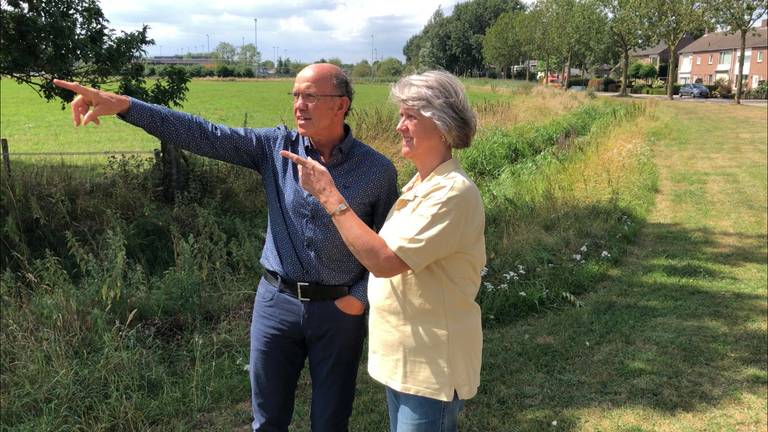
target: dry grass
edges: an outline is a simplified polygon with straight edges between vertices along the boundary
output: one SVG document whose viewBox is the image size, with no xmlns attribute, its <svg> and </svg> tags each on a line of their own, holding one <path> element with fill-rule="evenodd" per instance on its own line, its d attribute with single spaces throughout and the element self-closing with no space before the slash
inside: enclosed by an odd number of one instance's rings
<svg viewBox="0 0 768 432">
<path fill-rule="evenodd" d="M 540 87 L 533 88 L 530 93 L 518 95 L 505 101 L 483 103 L 475 107 L 478 114 L 478 122 L 481 130 L 485 128 L 511 127 L 517 124 L 529 122 L 541 123 L 568 112 L 582 105 L 588 101 L 588 96 L 583 93 L 563 92 L 562 90 Z"/>
</svg>

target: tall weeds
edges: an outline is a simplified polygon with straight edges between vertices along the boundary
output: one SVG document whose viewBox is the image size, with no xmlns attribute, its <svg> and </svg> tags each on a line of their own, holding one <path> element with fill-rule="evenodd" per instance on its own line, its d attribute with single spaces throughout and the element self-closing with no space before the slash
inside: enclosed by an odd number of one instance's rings
<svg viewBox="0 0 768 432">
<path fill-rule="evenodd" d="M 1 429 L 11 430 L 190 430 L 199 414 L 247 399 L 248 324 L 254 289 L 260 275 L 259 254 L 263 244 L 267 218 L 260 181 L 253 171 L 190 157 L 190 187 L 170 206 L 157 199 L 155 161 L 135 156 L 111 159 L 101 171 L 65 165 L 16 164 L 13 181 L 0 187 L 2 209 L 0 279 L 0 387 Z M 579 303 L 578 294 L 592 288 L 622 254 L 641 222 L 652 196 L 654 173 L 643 141 L 637 133 L 648 114 L 635 105 L 588 103 L 586 98 L 546 92 L 536 126 L 508 121 L 504 127 L 483 128 L 474 146 L 458 155 L 482 191 L 487 215 L 488 266 L 479 300 L 487 323 L 506 322 L 545 308 Z M 391 157 L 408 179 L 413 169 L 401 159 L 395 106 L 353 112 L 349 120 L 358 137 Z M 477 104 L 481 123 L 510 117 L 510 112 L 523 112 L 515 101 Z M 521 104 L 533 103 L 521 95 Z"/>
</svg>

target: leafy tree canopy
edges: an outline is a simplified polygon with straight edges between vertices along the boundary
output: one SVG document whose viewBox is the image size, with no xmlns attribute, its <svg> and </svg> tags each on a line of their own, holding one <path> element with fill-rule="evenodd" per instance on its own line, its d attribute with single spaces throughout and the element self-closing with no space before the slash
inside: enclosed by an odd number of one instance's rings
<svg viewBox="0 0 768 432">
<path fill-rule="evenodd" d="M 138 31 L 117 33 L 109 27 L 97 0 L 8 0 L 2 2 L 2 14 L 0 18 L 0 75 L 10 77 L 20 83 L 28 84 L 47 100 L 59 98 L 64 102 L 72 101 L 74 94 L 54 86 L 51 79 L 56 78 L 73 81 L 98 88 L 108 83 L 117 84 L 120 90 L 126 94 L 143 98 L 151 102 L 167 105 L 180 105 L 186 92 L 188 79 L 183 70 L 176 68 L 167 68 L 162 79 L 149 89 L 143 81 L 143 65 L 133 62 L 145 54 L 144 47 L 154 43 L 147 35 L 148 27 L 144 26 Z"/>
</svg>

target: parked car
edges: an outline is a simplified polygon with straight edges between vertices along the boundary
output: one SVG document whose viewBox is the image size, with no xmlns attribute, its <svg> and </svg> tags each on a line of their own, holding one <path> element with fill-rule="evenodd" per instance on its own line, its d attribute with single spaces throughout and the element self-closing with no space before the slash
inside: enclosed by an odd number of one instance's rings
<svg viewBox="0 0 768 432">
<path fill-rule="evenodd" d="M 692 83 L 694 84 L 686 84 L 682 85 L 679 91 L 679 95 L 682 99 L 683 96 L 700 97 L 704 98 L 709 97 L 710 93 L 708 89 L 704 85 L 700 84 Z"/>
</svg>

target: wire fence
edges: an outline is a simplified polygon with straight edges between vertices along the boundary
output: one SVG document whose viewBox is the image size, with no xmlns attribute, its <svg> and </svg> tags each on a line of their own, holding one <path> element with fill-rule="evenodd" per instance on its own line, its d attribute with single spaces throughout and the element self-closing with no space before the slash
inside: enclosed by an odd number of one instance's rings
<svg viewBox="0 0 768 432">
<path fill-rule="evenodd" d="M 4 155 L 13 156 L 83 156 L 104 156 L 113 155 L 136 154 L 146 154 L 150 155 L 156 153 L 153 151 L 93 151 L 91 152 L 15 152 L 3 153 Z"/>
</svg>

